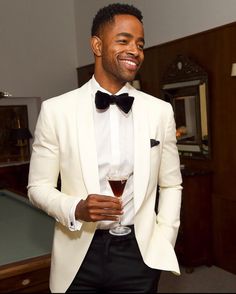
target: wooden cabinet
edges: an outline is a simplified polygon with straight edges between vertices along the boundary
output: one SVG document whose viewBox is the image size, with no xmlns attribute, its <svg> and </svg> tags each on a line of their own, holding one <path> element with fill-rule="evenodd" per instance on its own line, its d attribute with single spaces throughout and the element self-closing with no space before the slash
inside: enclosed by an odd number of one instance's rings
<svg viewBox="0 0 236 294">
<path fill-rule="evenodd" d="M 0 167 L 0 188 L 8 189 L 23 195 L 26 196 L 27 194 L 28 175 L 29 169 L 29 162 L 21 162 L 23 163 L 18 163 L 1 164 Z"/>
<path fill-rule="evenodd" d="M 185 169 L 182 171 L 183 179 L 183 188 L 181 214 L 181 223 L 179 233 L 176 244 L 176 251 L 180 264 L 191 270 L 196 266 L 205 265 L 212 265 L 212 219 L 211 176 L 212 178 L 211 172 L 199 170 L 191 170 Z"/>
<path fill-rule="evenodd" d="M 0 266 L 0 293 L 50 293 L 49 286 L 50 259 L 50 255 L 46 255 L 44 256 L 38 257 L 22 261 L 9 264 L 8 265 Z"/>
</svg>

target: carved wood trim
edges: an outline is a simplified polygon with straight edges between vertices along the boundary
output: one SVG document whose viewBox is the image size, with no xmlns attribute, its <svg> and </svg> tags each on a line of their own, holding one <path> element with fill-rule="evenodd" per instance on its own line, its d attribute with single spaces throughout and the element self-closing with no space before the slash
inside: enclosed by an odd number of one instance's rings
<svg viewBox="0 0 236 294">
<path fill-rule="evenodd" d="M 176 58 L 168 67 L 162 78 L 161 84 L 165 84 L 172 83 L 176 82 L 193 80 L 197 79 L 204 80 L 208 77 L 206 71 L 193 61 L 186 56 L 180 55 L 179 54 Z"/>
</svg>

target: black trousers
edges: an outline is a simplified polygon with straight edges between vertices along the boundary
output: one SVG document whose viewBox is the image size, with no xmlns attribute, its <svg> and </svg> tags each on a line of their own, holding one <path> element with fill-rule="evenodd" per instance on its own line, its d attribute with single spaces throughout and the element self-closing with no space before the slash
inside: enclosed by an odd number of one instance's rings
<svg viewBox="0 0 236 294">
<path fill-rule="evenodd" d="M 67 293 L 126 293 L 157 293 L 158 284 L 161 272 L 161 271 L 148 267 L 143 261 L 134 233 L 134 229 L 131 225 L 132 231 L 129 235 L 123 236 L 111 236 L 107 230 L 97 230 L 95 234 L 89 249 L 81 266 L 70 287 L 68 288 Z"/>
</svg>

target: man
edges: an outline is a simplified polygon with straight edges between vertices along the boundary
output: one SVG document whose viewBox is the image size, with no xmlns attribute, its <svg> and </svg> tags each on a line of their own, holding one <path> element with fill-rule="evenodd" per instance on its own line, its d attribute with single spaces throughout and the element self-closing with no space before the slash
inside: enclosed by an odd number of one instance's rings
<svg viewBox="0 0 236 294">
<path fill-rule="evenodd" d="M 181 201 L 181 178 L 175 133 L 175 124 L 170 104 L 135 89 L 127 82 L 133 81 L 143 61 L 144 34 L 141 12 L 133 6 L 122 4 L 112 4 L 99 10 L 93 21 L 91 43 L 95 59 L 95 72 L 91 80 L 80 88 L 55 98 L 49 99 L 43 103 L 36 128 L 30 167 L 28 194 L 32 203 L 56 219 L 55 232 L 52 253 L 50 288 L 52 292 L 100 293 L 152 293 L 156 291 L 161 270 L 168 270 L 179 274 L 179 267 L 174 250 L 179 224 L 179 216 Z M 114 197 L 106 177 L 111 168 L 129 171 L 130 176 L 121 199 Z M 120 215 L 122 224 L 129 226 L 132 232 L 124 236 L 114 236 L 109 233 L 109 229 L 115 226 Z M 158 184 L 160 188 L 157 214 L 155 211 L 156 192 Z M 61 177 L 61 192 L 56 189 L 59 172 Z M 112 101 L 110 106 L 106 100 L 107 96 Z M 125 93 L 122 98 L 117 96 Z"/>
</svg>

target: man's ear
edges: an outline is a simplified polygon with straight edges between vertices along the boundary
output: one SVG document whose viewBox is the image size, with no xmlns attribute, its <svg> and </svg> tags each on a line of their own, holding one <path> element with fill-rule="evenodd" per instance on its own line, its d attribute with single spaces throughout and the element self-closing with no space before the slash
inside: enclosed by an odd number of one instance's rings
<svg viewBox="0 0 236 294">
<path fill-rule="evenodd" d="M 96 36 L 92 36 L 94 37 L 91 37 L 91 42 L 90 40 L 92 50 L 95 55 L 95 56 L 100 57 L 102 53 L 102 42 L 100 38 Z"/>
</svg>

